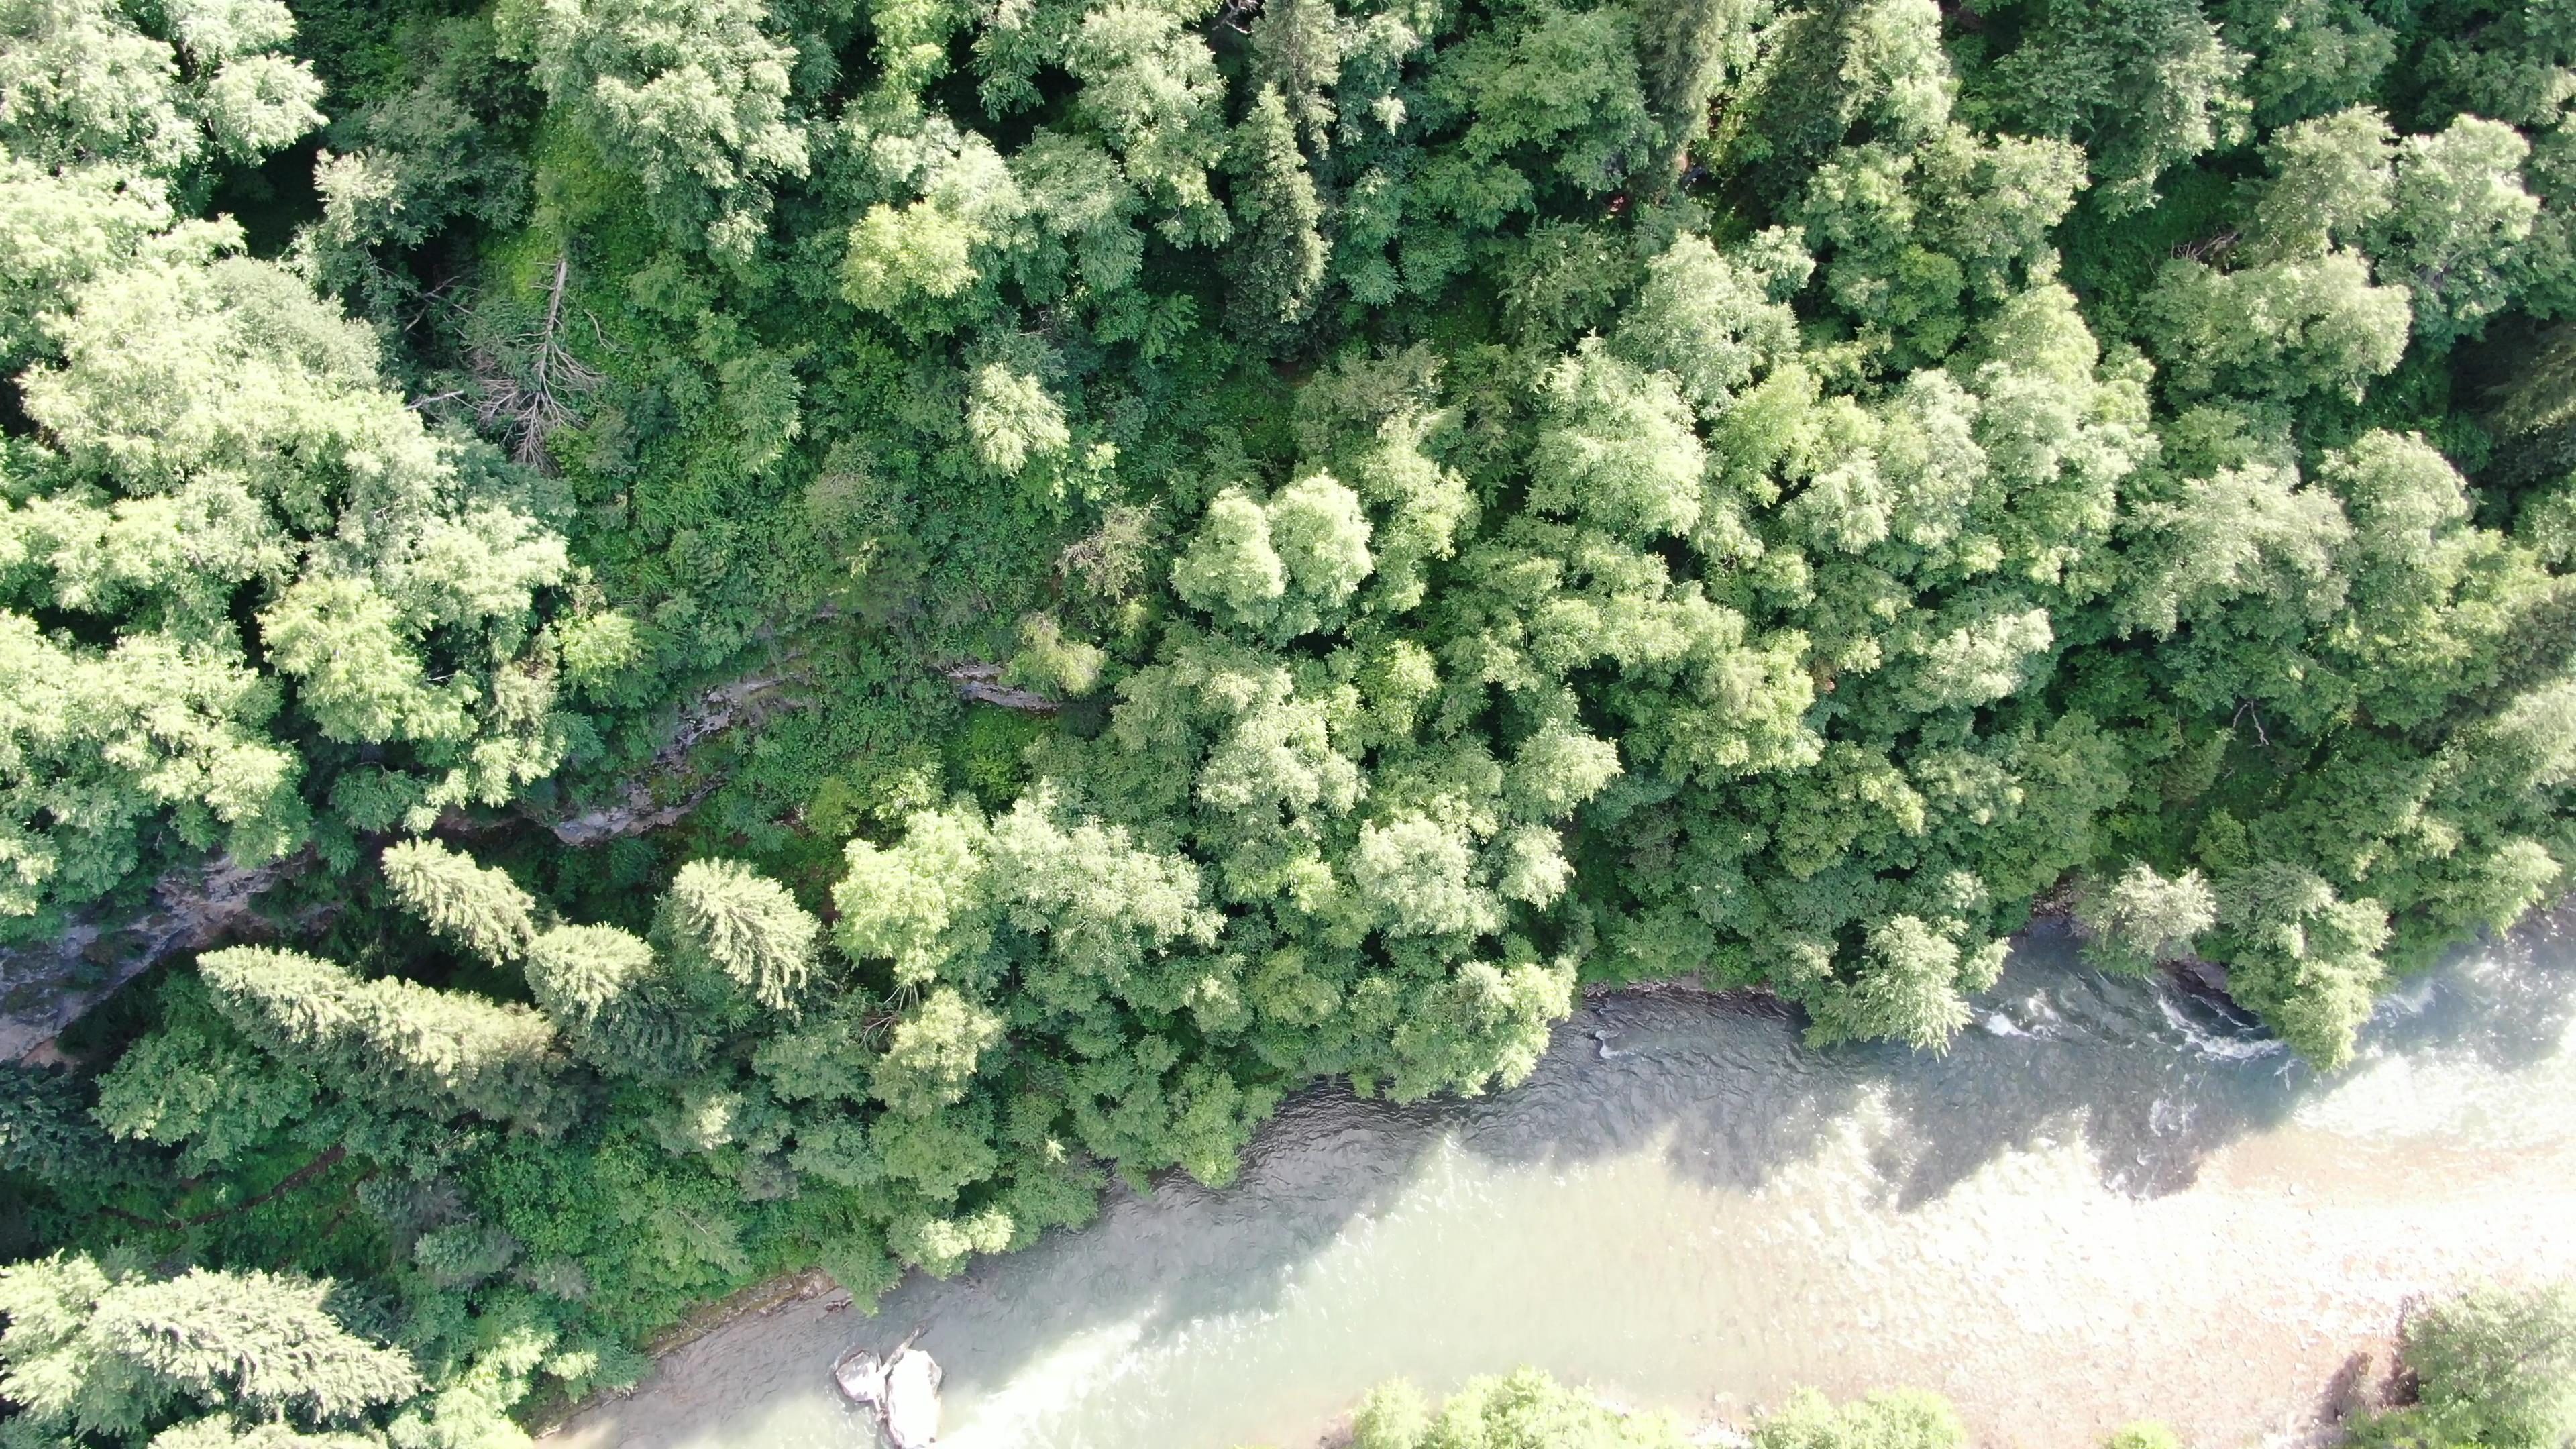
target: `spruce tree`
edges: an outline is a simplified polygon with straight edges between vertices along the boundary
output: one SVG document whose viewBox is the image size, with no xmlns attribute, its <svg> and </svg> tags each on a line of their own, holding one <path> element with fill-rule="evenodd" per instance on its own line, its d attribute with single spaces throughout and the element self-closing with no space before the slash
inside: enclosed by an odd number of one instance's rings
<svg viewBox="0 0 2576 1449">
<path fill-rule="evenodd" d="M 331 1280 L 251 1270 L 216 1272 L 197 1267 L 167 1281 L 113 1273 L 86 1256 L 61 1255 L 0 1268 L 0 1309 L 9 1325 L 0 1335 L 0 1389 L 33 1428 L 57 1433 L 130 1435 L 184 1401 L 273 1421 L 290 1414 L 310 1424 L 341 1421 L 412 1396 L 423 1386 L 409 1356 L 399 1349 L 372 1345 L 345 1329 L 324 1306 Z"/>
<path fill-rule="evenodd" d="M 777 1011 L 791 1007 L 814 973 L 821 926 L 784 888 L 737 861 L 694 861 L 680 869 L 662 905 L 662 920 L 682 969 L 712 967 L 763 1006 Z"/>
<path fill-rule="evenodd" d="M 1241 336 L 1268 344 L 1288 334 L 1309 316 L 1323 281 L 1330 248 L 1320 229 L 1324 211 L 1297 140 L 1297 128 L 1277 86 L 1265 85 L 1234 137 L 1229 165 L 1237 179 L 1233 200 L 1239 239 L 1227 254 L 1235 283 L 1228 297 L 1232 318 Z"/>
<path fill-rule="evenodd" d="M 406 1353 L 369 1344 L 344 1329 L 323 1306 L 332 1282 L 252 1270 L 219 1272 L 193 1268 L 171 1280 L 122 1284 L 100 1298 L 90 1329 L 113 1354 L 205 1403 L 239 1406 L 267 1419 L 288 1413 L 319 1422 L 343 1421 L 367 1409 L 400 1401 L 420 1389 L 420 1380 Z"/>
<path fill-rule="evenodd" d="M 440 1107 L 533 1126 L 547 1123 L 553 1104 L 548 1080 L 560 1062 L 552 1050 L 554 1032 L 546 1017 L 530 1007 L 437 990 L 399 979 L 359 980 L 345 968 L 291 951 L 260 947 L 233 947 L 203 955 L 198 965 L 218 1007 L 246 1036 L 271 1051 L 388 1108 Z"/>
<path fill-rule="evenodd" d="M 498 966 L 522 956 L 535 933 L 533 900 L 500 869 L 477 866 L 471 858 L 430 839 L 412 839 L 388 847 L 382 854 L 383 873 L 404 907 L 452 943 Z"/>
<path fill-rule="evenodd" d="M 1758 7 L 1747 0 L 1684 0 L 1674 4 L 1644 4 L 1637 7 L 1637 48 L 1648 107 L 1675 148 L 1686 148 L 1708 129 L 1710 103 L 1729 70 L 1742 70 L 1752 58 L 1752 28 Z"/>
<path fill-rule="evenodd" d="M 684 1071 L 694 1061 L 701 1042 L 678 1001 L 665 968 L 647 941 L 613 926 L 585 925 L 556 927 L 535 938 L 524 969 L 534 995 L 580 1056 L 606 1071 L 637 1076 L 669 1076 Z"/>
</svg>

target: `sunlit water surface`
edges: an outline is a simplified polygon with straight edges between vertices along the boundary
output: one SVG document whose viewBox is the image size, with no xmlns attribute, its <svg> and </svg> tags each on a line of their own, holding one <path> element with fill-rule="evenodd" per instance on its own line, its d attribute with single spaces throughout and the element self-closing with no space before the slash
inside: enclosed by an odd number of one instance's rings
<svg viewBox="0 0 2576 1449">
<path fill-rule="evenodd" d="M 828 1387 L 827 1368 L 848 1346 L 886 1346 L 913 1329 L 946 1369 L 946 1444 L 959 1449 L 1201 1449 L 1315 1442 L 1369 1385 L 1402 1374 L 1433 1390 L 1525 1362 L 1688 1420 L 1735 1419 L 1805 1383 L 1839 1394 L 1907 1382 L 1949 1393 L 1986 1445 L 2068 1449 L 2132 1417 L 2161 1416 L 2201 1447 L 2300 1442 L 2384 1338 L 2406 1297 L 2485 1277 L 2576 1272 L 2576 932 L 2547 920 L 2410 984 L 2383 1004 L 2354 1068 L 2322 1081 L 2240 1020 L 2165 983 L 2108 979 L 2079 965 L 2062 937 L 2034 936 L 1946 1057 L 1880 1047 L 1809 1052 L 1781 1011 L 1678 993 L 1607 998 L 1580 1009 L 1529 1083 L 1493 1098 L 1396 1106 L 1318 1090 L 1283 1108 L 1227 1191 L 1174 1180 L 1147 1197 L 1114 1192 L 1099 1223 L 939 1283 L 914 1274 L 870 1317 L 806 1302 L 733 1324 L 671 1356 L 641 1388 L 564 1429 L 554 1449 L 840 1449 L 874 1441 Z"/>
</svg>

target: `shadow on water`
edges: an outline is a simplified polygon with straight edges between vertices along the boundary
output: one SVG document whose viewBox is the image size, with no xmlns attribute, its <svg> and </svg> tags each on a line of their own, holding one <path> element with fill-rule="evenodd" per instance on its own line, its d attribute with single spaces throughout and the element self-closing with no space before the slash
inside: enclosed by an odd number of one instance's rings
<svg viewBox="0 0 2576 1449">
<path fill-rule="evenodd" d="M 2232 1008 L 2159 982 L 2110 978 L 2083 965 L 2064 935 L 2040 931 L 2022 939 L 2002 981 L 1977 1004 L 1975 1022 L 1942 1054 L 1877 1043 L 1808 1050 L 1788 1009 L 1651 993 L 1599 999 L 1580 1010 L 1530 1084 L 1502 1099 L 1458 1108 L 1472 1151 L 1518 1163 L 1564 1163 L 1629 1152 L 1668 1136 L 1670 1166 L 1689 1179 L 1746 1192 L 1763 1186 L 1782 1164 L 1805 1160 L 1867 1100 L 1893 1120 L 1872 1164 L 1897 1207 L 1911 1207 L 1936 1198 L 2002 1153 L 2079 1137 L 2093 1150 L 2106 1188 L 2146 1196 L 2188 1187 L 2205 1157 L 2232 1139 L 2281 1121 L 2309 1073 Z"/>
<path fill-rule="evenodd" d="M 1024 1254 L 984 1260 L 958 1284 L 908 1283 L 885 1307 L 890 1328 L 927 1315 L 935 1337 L 956 1296 L 1008 1302 L 1033 1343 L 1059 1338 L 1073 1317 L 1145 1319 L 1144 1329 L 1272 1306 L 1296 1263 L 1333 1241 L 1354 1220 L 1377 1216 L 1414 1180 L 1421 1157 L 1445 1139 L 1482 1158 L 1514 1165 L 1563 1165 L 1638 1152 L 1660 1143 L 1675 1172 L 1710 1186 L 1750 1192 L 1815 1151 L 1865 1100 L 1879 1103 L 1892 1121 L 1874 1164 L 1894 1205 L 1908 1209 L 1936 1199 L 2002 1154 L 2081 1138 L 2109 1190 L 2150 1197 L 2190 1186 L 2211 1153 L 2286 1120 L 2318 1076 L 2235 1009 L 2160 981 L 2113 978 L 2084 965 L 2067 935 L 2042 929 L 2022 938 L 2002 981 L 1977 1004 L 1977 1021 L 1942 1055 L 1879 1044 L 1810 1050 L 1790 1010 L 1763 1002 L 1659 992 L 1610 996 L 1581 1004 L 1529 1082 L 1491 1097 L 1403 1105 L 1356 1100 L 1339 1086 L 1298 1095 L 1263 1132 L 1237 1185 L 1216 1192 L 1175 1177 L 1143 1200 L 1118 1192 L 1098 1226 Z M 2506 1072 L 2538 1062 L 2557 1046 L 2576 1007 L 2568 919 L 2557 915 L 2465 952 L 2393 991 L 2365 1033 L 2359 1067 L 2386 1056 L 2464 1053 Z M 977 1357 L 999 1348 L 978 1324 Z M 1085 1281 L 1040 1285 L 1073 1268 Z M 1028 1312 L 1033 1299 L 1058 1305 L 1045 1316 Z M 1097 1256 L 1102 1272 L 1067 1262 Z"/>
<path fill-rule="evenodd" d="M 2191 1186 L 2206 1158 L 2234 1140 L 2279 1126 L 2320 1084 L 2318 1075 L 2233 1004 L 2156 981 L 2110 977 L 2085 965 L 2065 932 L 2040 929 L 2020 940 L 2003 980 L 1978 1003 L 1974 1024 L 1940 1055 L 1883 1044 L 1805 1050 L 1785 1009 L 1727 1009 L 1656 994 L 1606 998 L 1577 1013 L 1531 1086 L 1502 1101 L 1463 1108 L 1471 1149 L 1518 1162 L 1566 1161 L 1625 1150 L 1669 1132 L 1674 1170 L 1714 1186 L 1755 1190 L 1784 1162 L 1801 1160 L 1866 1098 L 1880 1103 L 1892 1122 L 1872 1164 L 1899 1209 L 1935 1200 L 2002 1154 L 2078 1139 L 2089 1148 L 2107 1190 L 2150 1198 Z M 2471 948 L 2391 991 L 2365 1032 L 2354 1070 L 2391 1058 L 2464 1055 L 2500 1073 L 2533 1066 L 2558 1048 L 2576 1011 L 2569 918 L 2559 914 Z"/>
<path fill-rule="evenodd" d="M 1111 1362 L 1203 1333 L 1212 1321 L 1267 1315 L 1302 1292 L 1300 1273 L 1355 1229 L 1421 1198 L 1423 1176 L 1446 1153 L 1495 1167 L 1565 1172 L 1657 1153 L 1676 1176 L 1714 1189 L 1754 1193 L 1844 1136 L 1859 1113 L 1884 1118 L 1869 1136 L 1874 1195 L 1901 1212 L 1936 1201 L 2004 1154 L 2081 1142 L 2107 1190 L 2146 1199 L 2188 1187 L 2215 1151 L 2281 1124 L 2318 1092 L 2315 1075 L 2231 1010 L 2157 980 L 2112 979 L 2083 965 L 2062 933 L 2027 936 L 1968 1031 L 1942 1056 L 1880 1046 L 1808 1050 L 1792 1013 L 1773 1005 L 1675 993 L 1632 993 L 1583 1003 L 1526 1085 L 1487 1098 L 1406 1104 L 1356 1100 L 1340 1088 L 1294 1096 L 1260 1136 L 1236 1185 L 1217 1192 L 1175 1177 L 1144 1197 L 1113 1188 L 1099 1222 L 937 1283 L 915 1274 L 886 1297 L 876 1322 L 845 1319 L 790 1357 L 927 1328 L 922 1343 L 948 1367 L 953 1390 L 1107 1371 Z M 2393 991 L 2367 1030 L 2358 1072 L 2391 1060 L 2470 1058 L 2500 1072 L 2540 1063 L 2560 1047 L 2576 1002 L 2576 955 L 2563 917 L 2469 951 Z M 689 1443 L 742 1415 L 742 1388 L 655 1405 L 658 1443 Z M 673 1368 L 683 1373 L 778 1375 L 776 1393 L 809 1392 L 820 1371 L 804 1361 Z"/>
</svg>

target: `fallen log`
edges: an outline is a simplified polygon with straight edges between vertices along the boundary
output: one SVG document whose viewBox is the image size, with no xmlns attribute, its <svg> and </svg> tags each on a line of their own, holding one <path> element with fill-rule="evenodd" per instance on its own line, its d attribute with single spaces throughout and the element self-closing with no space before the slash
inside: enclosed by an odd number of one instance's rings
<svg viewBox="0 0 2576 1449">
<path fill-rule="evenodd" d="M 1005 671 L 1003 666 L 974 661 L 948 666 L 940 672 L 955 686 L 960 697 L 970 701 L 1033 714 L 1051 715 L 1061 710 L 1062 702 L 1028 690 L 999 683 Z"/>
</svg>

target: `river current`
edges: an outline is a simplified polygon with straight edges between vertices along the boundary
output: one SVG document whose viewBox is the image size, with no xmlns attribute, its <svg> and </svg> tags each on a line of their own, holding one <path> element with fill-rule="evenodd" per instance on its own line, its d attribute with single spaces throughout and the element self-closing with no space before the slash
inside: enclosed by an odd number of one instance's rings
<svg viewBox="0 0 2576 1449">
<path fill-rule="evenodd" d="M 549 1449 L 852 1449 L 875 1441 L 828 1385 L 828 1367 L 849 1346 L 885 1347 L 914 1330 L 946 1370 L 946 1445 L 959 1449 L 1190 1449 L 1313 1444 L 1370 1385 L 1401 1374 L 1437 1393 L 1474 1374 L 1534 1363 L 1626 1404 L 1733 1422 L 1807 1384 L 1841 1396 L 1904 1382 L 1951 1395 L 1983 1446 L 2076 1449 L 2130 1418 L 2162 1417 L 2200 1449 L 2309 1442 L 2336 1404 L 2388 1372 L 2387 1337 L 2408 1297 L 2475 1281 L 2576 1273 L 2576 929 L 2558 917 L 2467 952 L 2384 1001 L 2353 1068 L 2322 1080 L 2226 1008 L 2159 982 L 2108 978 L 2082 966 L 2062 935 L 2031 935 L 1946 1056 L 1881 1047 L 1806 1050 L 1789 1015 L 1769 1005 L 1679 993 L 1613 995 L 1581 1006 L 1529 1083 L 1491 1097 L 1400 1106 L 1317 1089 L 1287 1103 L 1223 1192 L 1175 1178 L 1145 1197 L 1114 1189 L 1099 1222 L 940 1282 L 913 1274 L 870 1317 L 810 1300 L 730 1324 L 671 1355 L 635 1392 L 574 1420 Z"/>
</svg>

